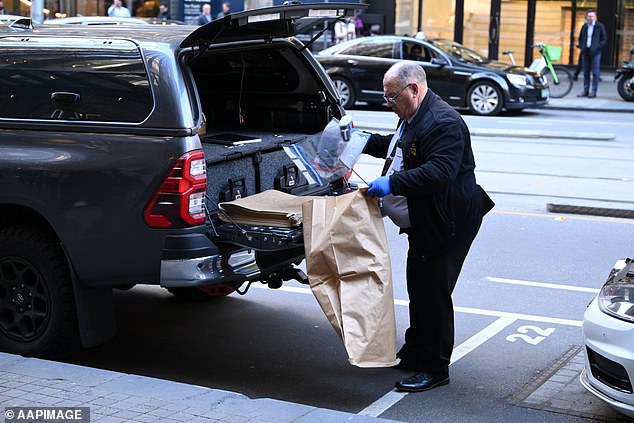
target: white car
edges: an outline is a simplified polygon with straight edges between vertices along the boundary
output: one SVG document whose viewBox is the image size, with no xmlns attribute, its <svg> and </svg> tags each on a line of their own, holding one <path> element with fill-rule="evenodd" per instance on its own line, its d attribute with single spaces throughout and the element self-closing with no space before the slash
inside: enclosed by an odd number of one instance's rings
<svg viewBox="0 0 634 423">
<path fill-rule="evenodd" d="M 632 380 L 634 379 L 634 259 L 626 259 L 617 261 L 601 291 L 588 307 L 584 315 L 583 334 L 586 350 L 586 363 L 580 377 L 581 384 L 593 394 L 627 416 L 634 417 L 634 396 Z"/>
</svg>

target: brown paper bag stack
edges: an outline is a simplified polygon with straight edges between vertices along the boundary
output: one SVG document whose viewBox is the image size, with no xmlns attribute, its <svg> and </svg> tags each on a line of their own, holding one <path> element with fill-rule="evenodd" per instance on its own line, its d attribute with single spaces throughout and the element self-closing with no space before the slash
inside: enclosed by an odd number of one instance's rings
<svg viewBox="0 0 634 423">
<path fill-rule="evenodd" d="M 396 356 L 396 332 L 390 262 L 387 240 L 380 211 L 375 198 L 365 197 L 361 191 L 334 197 L 315 197 L 303 204 L 304 237 L 308 277 L 313 293 L 333 327 L 343 341 L 351 364 L 361 367 L 388 367 L 398 363 Z"/>
</svg>

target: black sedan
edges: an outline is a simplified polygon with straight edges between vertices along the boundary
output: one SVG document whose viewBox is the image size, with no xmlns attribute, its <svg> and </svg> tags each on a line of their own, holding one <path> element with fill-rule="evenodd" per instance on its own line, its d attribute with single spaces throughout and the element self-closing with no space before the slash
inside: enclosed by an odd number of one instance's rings
<svg viewBox="0 0 634 423">
<path fill-rule="evenodd" d="M 384 104 L 382 78 L 388 68 L 399 60 L 418 60 L 426 71 L 429 87 L 455 108 L 468 108 L 474 113 L 480 115 L 496 115 L 502 110 L 520 109 L 541 106 L 548 102 L 549 92 L 545 78 L 531 69 L 486 59 L 476 52 L 450 40 L 442 39 L 422 39 L 400 36 L 375 36 L 355 39 L 336 45 L 317 53 L 316 57 L 330 75 L 342 98 L 344 108 L 352 107 L 357 99 L 372 104 Z"/>
</svg>

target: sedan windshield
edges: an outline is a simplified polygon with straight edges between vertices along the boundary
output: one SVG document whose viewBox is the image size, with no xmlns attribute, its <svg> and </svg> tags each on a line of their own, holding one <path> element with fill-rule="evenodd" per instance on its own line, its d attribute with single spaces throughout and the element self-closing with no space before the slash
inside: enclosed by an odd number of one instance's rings
<svg viewBox="0 0 634 423">
<path fill-rule="evenodd" d="M 473 63 L 481 63 L 486 61 L 487 59 L 481 55 L 479 53 L 453 41 L 445 39 L 431 39 L 430 42 L 452 57 L 452 59 L 462 62 Z"/>
</svg>

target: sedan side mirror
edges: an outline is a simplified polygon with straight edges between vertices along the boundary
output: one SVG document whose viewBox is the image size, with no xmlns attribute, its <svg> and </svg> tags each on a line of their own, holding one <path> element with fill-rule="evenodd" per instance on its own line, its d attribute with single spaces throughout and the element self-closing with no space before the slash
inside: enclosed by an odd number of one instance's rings
<svg viewBox="0 0 634 423">
<path fill-rule="evenodd" d="M 445 58 L 441 57 L 435 57 L 433 58 L 432 58 L 430 63 L 433 65 L 438 65 L 436 66 L 443 67 L 449 65 L 449 63 Z"/>
</svg>

